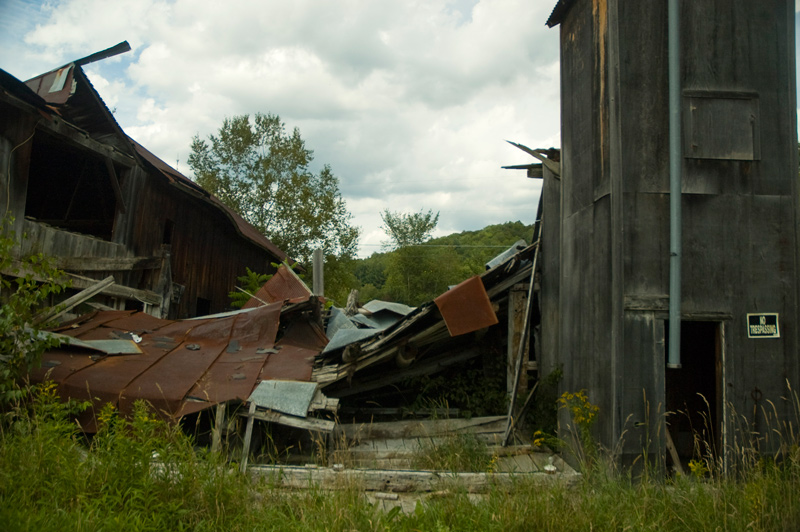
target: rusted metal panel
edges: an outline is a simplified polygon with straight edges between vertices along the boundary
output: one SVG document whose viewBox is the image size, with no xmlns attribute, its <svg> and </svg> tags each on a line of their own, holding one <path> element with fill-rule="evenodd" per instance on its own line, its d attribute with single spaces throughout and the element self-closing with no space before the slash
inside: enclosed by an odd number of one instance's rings
<svg viewBox="0 0 800 532">
<path fill-rule="evenodd" d="M 443 317 L 451 336 L 456 336 L 478 330 L 499 323 L 480 276 L 474 276 L 449 290 L 434 300 Z"/>
<path fill-rule="evenodd" d="M 140 334 L 155 331 L 173 323 L 173 321 L 160 319 L 142 312 L 138 312 L 121 318 L 106 322 L 104 326 L 136 333 Z"/>
<path fill-rule="evenodd" d="M 169 356 L 161 359 L 127 387 L 120 402 L 120 411 L 128 413 L 135 399 L 146 399 L 158 410 L 162 410 L 171 415 L 176 415 L 180 409 L 180 404 L 183 399 L 206 372 L 208 367 L 223 353 L 227 346 L 234 318 L 224 318 L 217 320 L 195 321 L 184 342 L 170 352 Z"/>
<path fill-rule="evenodd" d="M 290 300 L 301 298 L 306 301 L 312 294 L 312 293 L 301 279 L 285 265 L 281 265 L 275 273 L 242 308 L 251 308 L 261 306 L 265 302 L 269 303 Z"/>
<path fill-rule="evenodd" d="M 276 353 L 270 356 L 267 362 L 262 369 L 261 380 L 270 380 L 275 379 L 305 381 L 311 381 L 312 369 L 314 358 L 320 351 L 291 345 L 281 345 L 281 349 Z"/>
<path fill-rule="evenodd" d="M 92 401 L 93 409 L 79 420 L 86 431 L 96 430 L 94 416 L 106 402 L 116 405 L 123 414 L 130 414 L 134 401 L 147 400 L 161 413 L 174 418 L 232 400 L 244 401 L 261 380 L 272 379 L 309 381 L 314 357 L 327 342 L 320 325 L 309 321 L 316 300 L 310 297 L 306 305 L 285 305 L 280 302 L 249 311 L 221 317 L 178 321 L 162 320 L 138 313 L 112 311 L 92 313 L 88 319 L 76 320 L 62 332 L 81 339 L 118 337 L 135 333 L 142 353 L 104 356 L 80 346 L 48 351 L 43 357 L 44 366 L 31 374 L 32 379 L 38 383 L 48 376 L 58 384 L 63 397 Z M 282 316 L 288 321 L 279 347 L 274 345 Z"/>
</svg>

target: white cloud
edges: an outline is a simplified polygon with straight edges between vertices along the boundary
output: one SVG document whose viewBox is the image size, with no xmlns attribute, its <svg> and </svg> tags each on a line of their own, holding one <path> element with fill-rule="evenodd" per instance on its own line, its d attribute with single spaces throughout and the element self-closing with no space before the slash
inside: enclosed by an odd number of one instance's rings
<svg viewBox="0 0 800 532">
<path fill-rule="evenodd" d="M 375 251 L 384 238 L 378 214 L 384 209 L 399 211 L 440 210 L 439 233 L 477 229 L 487 224 L 519 219 L 530 224 L 535 213 L 539 185 L 518 172 L 499 169 L 501 165 L 531 162 L 531 158 L 503 142 L 506 138 L 539 148 L 559 144 L 558 31 L 543 27 L 553 3 L 522 0 L 443 0 L 396 2 L 369 0 L 322 1 L 188 0 L 60 0 L 51 5 L 25 3 L 32 21 L 20 32 L 16 57 L 0 50 L 1 67 L 20 77 L 30 77 L 127 39 L 134 51 L 86 67 L 91 79 L 125 131 L 170 164 L 185 172 L 191 136 L 213 134 L 225 116 L 270 112 L 280 115 L 289 128 L 299 127 L 308 147 L 314 150 L 317 164 L 330 163 L 357 224 L 363 228 L 363 252 Z"/>
</svg>

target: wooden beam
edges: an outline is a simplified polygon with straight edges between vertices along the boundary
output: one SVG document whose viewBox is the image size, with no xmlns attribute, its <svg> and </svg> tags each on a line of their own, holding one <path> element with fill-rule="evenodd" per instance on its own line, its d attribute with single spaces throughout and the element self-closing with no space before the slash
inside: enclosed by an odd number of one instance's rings
<svg viewBox="0 0 800 532">
<path fill-rule="evenodd" d="M 321 488 L 326 489 L 341 489 L 345 486 L 359 485 L 364 491 L 397 493 L 420 492 L 435 493 L 439 490 L 453 490 L 454 486 L 469 493 L 486 493 L 499 488 L 510 490 L 519 485 L 521 480 L 549 485 L 571 486 L 581 477 L 565 464 L 564 470 L 551 474 L 538 472 L 528 473 L 494 473 L 396 470 L 344 469 L 273 465 L 260 465 L 251 467 L 248 474 L 271 478 L 282 488 L 297 489 Z"/>
<path fill-rule="evenodd" d="M 412 365 L 407 370 L 397 370 L 361 381 L 356 378 L 353 385 L 330 393 L 339 398 L 346 397 L 362 393 L 393 384 L 407 379 L 435 373 L 453 365 L 462 363 L 479 355 L 480 351 L 476 348 L 471 348 L 457 353 L 449 352 L 434 358 L 424 359 Z"/>
<path fill-rule="evenodd" d="M 147 290 L 142 290 L 114 284 L 103 289 L 100 293 L 108 296 L 140 301 L 148 304 L 157 306 L 161 304 L 161 297 L 154 292 Z M 70 273 L 65 274 L 71 279 L 73 288 L 87 288 L 98 280 Z"/>
<path fill-rule="evenodd" d="M 316 418 L 302 418 L 294 416 L 282 414 L 271 410 L 260 410 L 253 412 L 249 412 L 245 415 L 251 419 L 255 419 L 313 431 L 324 432 L 332 432 L 335 426 L 335 422 Z"/>
<path fill-rule="evenodd" d="M 508 301 L 507 356 L 506 372 L 507 376 L 507 393 L 510 397 L 514 389 L 515 370 L 518 356 L 524 357 L 522 363 L 527 366 L 529 355 L 528 345 L 520 346 L 522 339 L 527 298 L 527 285 L 521 283 L 513 286 L 509 293 Z M 527 373 L 520 373 L 520 385 L 523 389 L 527 388 Z"/>
<path fill-rule="evenodd" d="M 668 427 L 665 427 L 666 439 L 666 447 L 669 452 L 673 462 L 676 472 L 682 475 L 685 475 L 685 472 L 683 468 L 676 448 L 674 444 L 670 433 Z"/>
<path fill-rule="evenodd" d="M 250 402 L 249 409 L 247 416 L 248 418 L 244 440 L 242 454 L 240 470 L 243 474 L 247 469 L 247 461 L 248 463 L 254 420 L 254 415 L 256 411 L 256 406 L 255 402 Z"/>
<path fill-rule="evenodd" d="M 507 445 L 511 433 L 516 397 L 518 389 L 522 367 L 523 354 L 523 350 L 529 343 L 531 314 L 534 297 L 535 277 L 537 267 L 537 263 L 541 246 L 537 244 L 534 255 L 531 268 L 527 299 L 525 307 L 525 311 L 522 334 L 519 346 L 520 347 L 516 362 L 515 375 L 513 383 L 513 389 L 510 397 L 505 434 L 503 438 L 503 446 Z M 537 227 L 536 242 L 541 243 L 541 231 L 543 216 Z"/>
<path fill-rule="evenodd" d="M 220 451 L 222 430 L 225 422 L 226 403 L 219 403 L 216 408 L 216 412 L 214 426 L 212 432 L 212 440 L 211 451 L 214 452 Z"/>
<path fill-rule="evenodd" d="M 460 418 L 436 420 L 416 420 L 392 422 L 381 422 L 366 424 L 340 424 L 337 429 L 337 433 L 345 436 L 348 440 L 383 439 L 397 439 L 415 437 L 431 437 L 439 435 L 465 433 L 472 434 L 503 433 L 506 416 L 491 416 L 467 419 Z"/>
<path fill-rule="evenodd" d="M 126 208 L 122 194 L 121 188 L 119 182 L 113 162 L 108 156 L 105 160 L 106 167 L 109 174 L 110 181 L 114 192 L 117 203 L 117 209 L 123 213 L 126 213 Z"/>
<path fill-rule="evenodd" d="M 33 318 L 33 324 L 37 325 L 44 322 L 58 318 L 78 305 L 99 293 L 104 289 L 114 284 L 114 280 L 113 276 L 109 276 L 104 279 L 74 295 L 55 307 L 51 307 Z"/>
<path fill-rule="evenodd" d="M 52 120 L 42 120 L 38 123 L 37 128 L 56 134 L 74 145 L 88 149 L 109 158 L 118 163 L 127 167 L 131 167 L 135 166 L 135 161 L 133 157 L 117 150 L 108 145 L 97 141 L 91 138 L 88 133 L 82 130 L 58 117 L 52 117 Z"/>
<path fill-rule="evenodd" d="M 64 270 L 73 271 L 118 271 L 145 270 L 156 269 L 160 267 L 162 259 L 159 257 L 59 257 L 55 259 L 57 267 Z"/>
</svg>

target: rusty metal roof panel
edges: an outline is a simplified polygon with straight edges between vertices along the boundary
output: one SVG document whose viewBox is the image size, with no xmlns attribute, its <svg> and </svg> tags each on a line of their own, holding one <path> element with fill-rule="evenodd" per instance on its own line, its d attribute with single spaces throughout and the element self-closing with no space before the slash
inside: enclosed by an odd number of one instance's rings
<svg viewBox="0 0 800 532">
<path fill-rule="evenodd" d="M 498 319 L 492 307 L 491 301 L 479 276 L 474 276 L 454 287 L 438 297 L 434 301 L 439 309 L 451 336 L 456 336 L 478 330 L 498 323 Z"/>
<path fill-rule="evenodd" d="M 311 291 L 299 277 L 289 268 L 283 263 L 275 273 L 242 308 L 251 308 L 260 306 L 265 302 L 270 303 L 291 300 L 295 300 L 299 298 L 307 299 L 312 295 Z"/>
<path fill-rule="evenodd" d="M 246 399 L 261 380 L 270 379 L 309 381 L 314 357 L 327 341 L 319 325 L 309 320 L 308 305 L 285 305 L 281 302 L 248 311 L 218 318 L 170 321 L 124 312 L 96 312 L 89 319 L 76 320 L 66 329 L 82 340 L 126 334 L 132 330 L 142 335 L 138 346 L 143 353 L 106 356 L 76 346 L 46 352 L 42 359 L 45 366 L 31 373 L 34 381 L 42 381 L 49 370 L 63 396 L 93 401 L 97 413 L 104 402 L 116 403 L 123 414 L 130 414 L 134 401 L 146 399 L 160 412 L 173 417 L 201 410 L 219 402 Z M 93 413 L 79 419 L 86 431 L 95 430 Z M 279 346 L 275 345 L 282 317 L 287 320 Z"/>
<path fill-rule="evenodd" d="M 281 349 L 276 353 L 270 356 L 267 362 L 262 369 L 261 380 L 273 380 L 271 379 L 306 381 L 310 381 L 312 372 L 314 358 L 319 352 L 318 350 L 289 345 L 283 345 Z"/>
<path fill-rule="evenodd" d="M 251 313 L 237 315 L 225 350 L 213 363 L 187 394 L 187 398 L 194 402 L 207 402 L 211 404 L 236 399 L 244 401 L 260 380 L 262 368 L 275 351 L 273 348 L 279 325 L 281 304 L 259 308 Z M 203 405 L 186 403 L 182 412 L 187 412 Z"/>
<path fill-rule="evenodd" d="M 4 70 L 0 69 L 0 89 L 10 94 L 16 98 L 42 111 L 46 109 L 47 102 L 35 93 L 36 92 L 23 82 Z"/>
<path fill-rule="evenodd" d="M 75 92 L 76 87 L 74 70 L 75 66 L 71 63 L 50 72 L 38 76 L 25 81 L 26 85 L 39 96 L 49 103 L 58 105 L 66 103 Z"/>
<path fill-rule="evenodd" d="M 42 382 L 46 378 L 56 382 L 60 382 L 75 372 L 95 363 L 93 358 L 97 354 L 93 352 L 89 354 L 80 356 L 76 356 L 74 352 L 63 349 L 54 349 L 43 354 L 41 360 L 41 366 L 31 372 L 30 376 L 33 381 L 38 382 Z"/>
<path fill-rule="evenodd" d="M 66 323 L 54 330 L 54 331 L 67 335 L 83 339 L 91 339 L 83 336 L 90 331 L 98 328 L 108 322 L 129 316 L 136 311 L 130 311 L 96 311 Z"/>
<path fill-rule="evenodd" d="M 154 317 L 143 312 L 137 312 L 137 313 L 106 322 L 103 326 L 136 333 L 141 334 L 158 330 L 173 323 L 173 320 L 166 320 Z"/>
</svg>

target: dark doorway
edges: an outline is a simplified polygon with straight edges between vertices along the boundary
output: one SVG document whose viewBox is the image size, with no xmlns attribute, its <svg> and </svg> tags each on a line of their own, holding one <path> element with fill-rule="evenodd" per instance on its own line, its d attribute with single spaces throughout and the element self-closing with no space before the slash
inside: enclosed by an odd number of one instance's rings
<svg viewBox="0 0 800 532">
<path fill-rule="evenodd" d="M 691 459 L 717 453 L 720 448 L 721 427 L 720 423 L 721 389 L 721 356 L 720 323 L 709 321 L 683 321 L 681 325 L 681 342 L 680 369 L 665 368 L 665 382 L 666 410 L 670 413 L 667 419 L 667 426 L 681 461 L 685 467 Z M 665 354 L 668 354 L 669 322 L 665 323 L 665 335 L 667 342 Z M 668 465 L 672 459 L 667 452 Z"/>
</svg>

